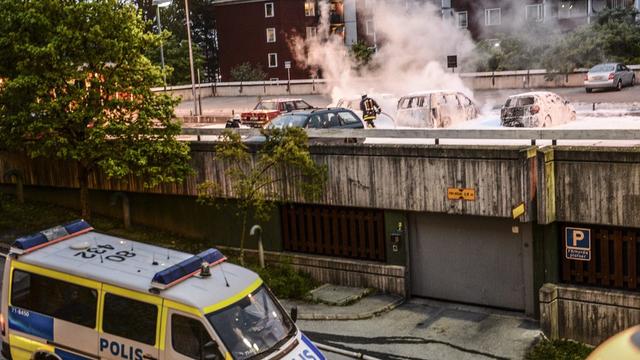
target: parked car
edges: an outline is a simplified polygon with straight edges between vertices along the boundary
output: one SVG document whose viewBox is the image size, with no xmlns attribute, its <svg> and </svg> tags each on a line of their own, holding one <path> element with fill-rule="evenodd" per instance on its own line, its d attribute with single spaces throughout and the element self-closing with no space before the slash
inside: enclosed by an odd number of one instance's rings
<svg viewBox="0 0 640 360">
<path fill-rule="evenodd" d="M 242 124 L 254 127 L 261 127 L 279 115 L 288 112 L 296 110 L 304 110 L 313 109 L 314 107 L 301 99 L 271 99 L 260 101 L 252 111 L 241 113 L 241 120 Z"/>
<path fill-rule="evenodd" d="M 441 128 L 446 128 L 456 122 L 467 121 L 476 118 L 478 114 L 478 110 L 474 102 L 465 95 L 460 92 L 452 91 L 430 91 L 426 92 L 416 93 L 401 97 L 398 102 L 395 122 L 396 126 L 418 127 Z"/>
<path fill-rule="evenodd" d="M 364 129 L 364 124 L 360 118 L 351 110 L 343 108 L 328 108 L 326 109 L 320 109 L 301 111 L 295 111 L 280 115 L 269 123 L 265 128 L 273 128 L 296 127 L 318 129 L 337 128 Z"/>
<path fill-rule="evenodd" d="M 531 92 L 510 96 L 507 100 L 501 110 L 501 125 L 508 127 L 546 127 L 553 126 L 570 121 L 574 121 L 576 117 L 576 112 L 571 104 L 560 96 L 551 92 Z"/>
<path fill-rule="evenodd" d="M 591 68 L 585 76 L 584 83 L 587 94 L 588 93 L 592 92 L 593 89 L 606 88 L 615 88 L 619 91 L 625 86 L 633 86 L 635 82 L 635 73 L 622 63 L 606 63 L 604 64 L 599 64 Z"/>
</svg>

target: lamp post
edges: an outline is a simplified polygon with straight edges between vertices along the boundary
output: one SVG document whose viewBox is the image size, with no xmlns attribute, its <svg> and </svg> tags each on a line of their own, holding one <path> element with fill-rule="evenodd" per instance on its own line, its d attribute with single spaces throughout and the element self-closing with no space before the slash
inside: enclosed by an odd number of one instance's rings
<svg viewBox="0 0 640 360">
<path fill-rule="evenodd" d="M 191 34 L 190 22 L 189 15 L 188 0 L 185 0 L 185 5 L 186 21 L 188 40 L 189 56 L 192 87 L 192 93 L 194 108 L 194 115 L 197 116 L 198 114 L 198 108 L 196 100 L 195 81 L 195 77 L 193 59 L 192 49 Z"/>
<path fill-rule="evenodd" d="M 157 12 L 158 32 L 160 36 L 162 32 L 162 28 L 160 16 L 160 8 L 164 8 L 170 6 L 172 0 L 153 0 L 152 4 L 157 6 Z M 164 90 L 166 91 L 166 80 L 165 65 L 163 49 L 163 43 L 162 38 L 160 40 L 160 45 L 161 63 L 162 67 L 163 77 Z"/>
</svg>

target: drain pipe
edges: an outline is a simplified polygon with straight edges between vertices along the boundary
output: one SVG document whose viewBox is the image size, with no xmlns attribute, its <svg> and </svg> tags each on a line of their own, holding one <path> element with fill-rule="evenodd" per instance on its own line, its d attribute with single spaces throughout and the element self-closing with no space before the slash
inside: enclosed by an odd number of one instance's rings
<svg viewBox="0 0 640 360">
<path fill-rule="evenodd" d="M 345 350 L 341 349 L 331 346 L 314 342 L 315 345 L 320 349 L 329 352 L 346 356 L 356 359 L 371 360 L 381 360 L 381 359 L 373 357 L 360 353 Z"/>
</svg>

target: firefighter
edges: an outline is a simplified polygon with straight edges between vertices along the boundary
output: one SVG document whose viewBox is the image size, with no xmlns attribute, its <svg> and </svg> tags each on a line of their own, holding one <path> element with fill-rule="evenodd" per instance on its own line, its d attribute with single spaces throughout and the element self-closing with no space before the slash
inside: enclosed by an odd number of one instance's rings
<svg viewBox="0 0 640 360">
<path fill-rule="evenodd" d="M 381 113 L 381 109 L 374 99 L 371 98 L 364 94 L 360 103 L 360 108 L 363 114 L 363 119 L 367 124 L 367 128 L 376 128 L 374 123 L 376 119 L 377 115 Z"/>
</svg>

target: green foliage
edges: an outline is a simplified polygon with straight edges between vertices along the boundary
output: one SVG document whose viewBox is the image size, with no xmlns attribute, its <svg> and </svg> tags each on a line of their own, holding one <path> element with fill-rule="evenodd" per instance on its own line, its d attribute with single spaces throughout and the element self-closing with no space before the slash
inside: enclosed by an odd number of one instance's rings
<svg viewBox="0 0 640 360">
<path fill-rule="evenodd" d="M 356 63 L 358 67 L 362 67 L 367 66 L 370 62 L 375 52 L 373 48 L 369 47 L 366 43 L 362 41 L 358 41 L 351 46 L 350 53 L 353 58 L 354 58 Z"/>
<path fill-rule="evenodd" d="M 172 115 L 178 100 L 166 95 L 154 94 L 150 88 L 161 83 L 161 70 L 143 55 L 147 50 L 159 46 L 159 37 L 145 31 L 145 24 L 132 5 L 115 0 L 93 1 L 62 1 L 48 0 L 28 2 L 8 0 L 0 0 L 0 77 L 5 79 L 0 98 L 0 144 L 9 149 L 23 151 L 31 157 L 48 157 L 76 162 L 78 167 L 84 216 L 89 216 L 87 183 L 91 172 L 100 171 L 111 177 L 122 178 L 132 175 L 141 177 L 145 185 L 151 187 L 161 183 L 179 181 L 192 172 L 189 162 L 189 147 L 175 139 L 181 133 L 181 125 Z"/>
<path fill-rule="evenodd" d="M 554 43 L 560 37 L 554 32 L 536 25 L 533 25 L 526 34 L 511 33 L 513 34 L 500 34 L 496 36 L 495 42 L 483 41 L 478 44 L 476 51 L 478 58 L 476 64 L 477 71 L 494 71 L 517 70 L 539 68 L 542 63 L 542 56 L 548 48 L 550 43 Z"/>
<path fill-rule="evenodd" d="M 260 81 L 266 79 L 267 74 L 265 73 L 259 65 L 254 66 L 249 62 L 245 62 L 234 67 L 230 70 L 230 74 L 232 81 Z"/>
<path fill-rule="evenodd" d="M 246 229 L 246 221 L 250 211 L 258 221 L 267 221 L 277 201 L 285 202 L 290 201 L 295 194 L 287 194 L 284 190 L 298 188 L 301 196 L 308 199 L 315 199 L 321 194 L 327 179 L 327 167 L 316 164 L 309 153 L 307 133 L 301 128 L 286 128 L 284 129 L 272 129 L 262 131 L 267 140 L 260 148 L 254 158 L 242 140 L 239 134 L 228 130 L 224 132 L 219 143 L 216 147 L 216 157 L 225 163 L 226 175 L 231 193 L 238 200 L 239 216 L 243 218 L 240 242 L 240 262 L 244 262 L 244 245 Z M 225 195 L 222 183 L 210 181 L 198 185 L 199 202 L 211 205 L 218 203 Z"/>
<path fill-rule="evenodd" d="M 556 43 L 546 54 L 543 64 L 545 68 L 562 74 L 571 72 L 576 68 L 588 68 L 596 64 L 604 62 L 621 62 L 631 64 L 640 63 L 640 23 L 636 19 L 637 11 L 628 9 L 609 9 L 600 13 L 596 21 L 589 25 L 584 26 L 569 34 Z"/>
<path fill-rule="evenodd" d="M 581 360 L 586 359 L 589 354 L 594 350 L 592 348 L 577 342 L 566 340 L 556 340 L 550 341 L 545 339 L 541 341 L 529 350 L 525 357 L 525 360 Z"/>
<path fill-rule="evenodd" d="M 259 275 L 278 298 L 297 300 L 305 300 L 308 293 L 319 285 L 309 274 L 294 269 L 290 264 L 285 263 L 283 264 L 269 264 L 263 269 L 255 265 L 249 265 L 249 268 L 259 274 Z"/>
</svg>

